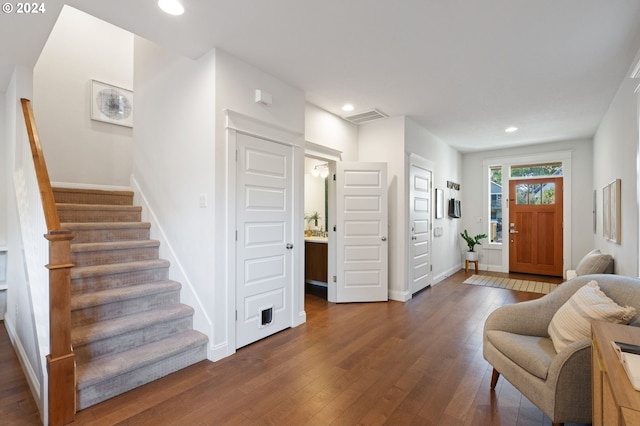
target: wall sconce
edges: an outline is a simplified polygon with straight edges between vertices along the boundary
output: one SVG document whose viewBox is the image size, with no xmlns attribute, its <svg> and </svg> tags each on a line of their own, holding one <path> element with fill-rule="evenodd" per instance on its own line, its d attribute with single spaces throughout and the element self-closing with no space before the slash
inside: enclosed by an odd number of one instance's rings
<svg viewBox="0 0 640 426">
<path fill-rule="evenodd" d="M 315 177 L 327 178 L 329 174 L 328 163 L 322 163 L 316 165 L 311 172 L 311 174 Z"/>
</svg>

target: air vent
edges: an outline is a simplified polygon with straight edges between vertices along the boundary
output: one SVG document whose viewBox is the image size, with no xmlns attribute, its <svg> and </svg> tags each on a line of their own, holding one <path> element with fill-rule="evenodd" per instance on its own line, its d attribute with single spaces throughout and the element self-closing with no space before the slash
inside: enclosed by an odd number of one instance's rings
<svg viewBox="0 0 640 426">
<path fill-rule="evenodd" d="M 372 121 L 383 118 L 387 117 L 389 116 L 376 109 L 371 110 L 363 112 L 349 116 L 343 117 L 347 120 L 355 124 L 360 124 Z"/>
</svg>

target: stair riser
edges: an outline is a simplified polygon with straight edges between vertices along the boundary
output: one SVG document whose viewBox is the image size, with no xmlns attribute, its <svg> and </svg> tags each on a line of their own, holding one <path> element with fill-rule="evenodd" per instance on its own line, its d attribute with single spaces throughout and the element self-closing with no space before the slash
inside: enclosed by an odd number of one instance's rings
<svg viewBox="0 0 640 426">
<path fill-rule="evenodd" d="M 146 260 L 159 259 L 159 251 L 158 247 L 148 247 L 148 248 L 109 250 L 104 250 L 88 252 L 72 252 L 71 257 L 72 262 L 76 267 L 101 265 Z"/>
<path fill-rule="evenodd" d="M 72 278 L 71 283 L 71 294 L 79 294 L 120 287 L 141 284 L 168 279 L 168 267 L 160 267 L 152 269 L 105 275 L 101 275 L 77 278 Z"/>
<path fill-rule="evenodd" d="M 53 188 L 54 196 L 56 203 L 90 204 L 133 205 L 133 193 L 129 192 L 104 192 L 86 191 L 70 190 L 62 188 Z"/>
<path fill-rule="evenodd" d="M 158 379 L 193 364 L 206 359 L 206 345 L 202 345 L 195 348 L 191 348 L 173 356 L 160 361 L 116 377 L 79 390 L 77 392 L 77 408 L 80 410 L 99 403 L 120 394 Z"/>
<path fill-rule="evenodd" d="M 68 210 L 58 209 L 59 217 L 61 222 L 82 222 L 86 223 L 91 222 L 93 223 L 98 222 L 137 222 L 141 221 L 141 211 L 129 209 L 123 210 L 110 211 L 96 210 Z"/>
<path fill-rule="evenodd" d="M 144 328 L 119 335 L 110 337 L 83 345 L 74 345 L 75 359 L 78 364 L 82 364 L 105 355 L 113 354 L 125 351 L 146 344 L 157 341 L 175 334 L 192 329 L 192 315 L 187 315 L 189 316 L 177 318 L 164 322 L 152 324 Z"/>
<path fill-rule="evenodd" d="M 173 291 L 149 295 L 137 298 L 131 298 L 116 302 L 74 310 L 71 313 L 72 326 L 74 327 L 112 319 L 127 315 L 148 311 L 152 309 L 161 308 L 175 305 L 180 302 L 180 289 Z"/>
<path fill-rule="evenodd" d="M 133 205 L 133 193 L 129 191 L 97 191 L 82 189 L 53 188 L 62 225 L 73 233 L 71 259 L 75 266 L 71 271 L 72 312 L 71 317 L 76 369 L 77 409 L 83 409 L 165 376 L 207 358 L 207 337 L 193 330 L 193 309 L 180 304 L 180 284 L 169 280 L 169 261 L 159 259 L 158 241 L 150 241 L 150 224 L 141 220 L 141 208 Z"/>
<path fill-rule="evenodd" d="M 149 239 L 150 235 L 149 229 L 139 228 L 128 228 L 124 229 L 109 229 L 87 230 L 71 230 L 75 236 L 72 243 L 108 242 L 113 241 L 120 241 L 143 240 Z"/>
</svg>

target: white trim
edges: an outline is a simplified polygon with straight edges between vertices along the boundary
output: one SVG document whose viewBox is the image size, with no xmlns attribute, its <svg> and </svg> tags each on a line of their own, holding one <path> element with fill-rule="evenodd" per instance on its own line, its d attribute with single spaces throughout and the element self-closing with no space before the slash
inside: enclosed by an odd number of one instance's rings
<svg viewBox="0 0 640 426">
<path fill-rule="evenodd" d="M 229 109 L 224 109 L 226 120 L 225 129 L 231 129 L 252 136 L 276 142 L 303 147 L 304 142 L 302 133 L 264 121 L 252 117 Z"/>
<path fill-rule="evenodd" d="M 423 169 L 428 170 L 431 175 L 430 199 L 431 203 L 430 207 L 434 205 L 433 201 L 434 197 L 434 188 L 433 183 L 435 179 L 435 163 L 415 153 L 408 153 L 405 168 L 405 182 L 409 183 L 405 187 L 405 196 L 408 203 L 405 213 L 405 227 L 404 236 L 411 236 L 410 224 L 411 222 L 411 188 L 412 184 L 410 179 L 411 173 L 411 166 L 414 165 Z M 412 243 L 411 237 L 405 238 L 407 256 L 405 260 L 405 293 L 408 293 L 408 300 L 412 298 L 413 289 L 411 287 L 411 278 L 413 274 L 411 270 L 411 260 L 410 256 Z M 427 287 L 431 286 L 434 282 L 433 269 L 433 231 L 434 217 L 433 208 L 430 208 L 429 218 L 430 226 L 428 243 L 429 251 L 429 260 L 431 268 L 430 275 L 430 281 Z M 389 297 L 394 300 L 400 300 L 391 297 L 391 292 Z"/>
<path fill-rule="evenodd" d="M 412 299 L 412 296 L 411 291 L 407 291 L 389 290 L 388 295 L 390 296 L 388 296 L 390 300 L 402 302 L 406 302 Z M 425 289 L 427 288 L 426 286 Z"/>
<path fill-rule="evenodd" d="M 452 267 L 436 276 L 434 276 L 434 280 L 432 286 L 439 284 L 439 283 L 448 278 L 459 271 L 464 268 L 464 265 L 454 265 Z"/>
<path fill-rule="evenodd" d="M 87 184 L 83 183 L 63 182 L 51 182 L 52 187 L 66 188 L 69 189 L 90 189 L 94 190 L 117 191 L 132 191 L 131 187 L 124 186 L 106 185 Z"/>
<path fill-rule="evenodd" d="M 27 353 L 16 331 L 16 329 L 10 317 L 6 317 L 4 321 L 9 337 L 12 343 L 28 384 L 40 413 L 41 419 L 44 414 L 41 388 L 42 389 L 40 381 L 38 380 L 38 376 L 32 367 Z M 48 377 L 48 373 L 44 371 L 44 380 L 46 381 Z"/>
<path fill-rule="evenodd" d="M 342 160 L 342 151 L 335 150 L 331 148 L 320 145 L 309 141 L 305 141 L 305 155 L 311 157 L 329 161 L 333 161 L 337 162 Z"/>
<path fill-rule="evenodd" d="M 304 134 L 297 131 L 281 127 L 229 109 L 224 109 L 225 116 L 226 156 L 227 168 L 225 190 L 226 216 L 224 220 L 223 238 L 226 246 L 225 260 L 222 273 L 224 275 L 225 295 L 224 306 L 226 307 L 227 335 L 226 344 L 218 344 L 215 348 L 215 352 L 227 356 L 236 352 L 236 321 L 235 317 L 236 305 L 236 253 L 235 230 L 237 226 L 236 213 L 236 183 L 237 169 L 236 164 L 237 134 L 240 133 L 293 147 L 294 208 L 292 213 L 293 217 L 293 235 L 294 247 L 304 247 L 304 215 L 296 212 L 304 212 Z M 304 309 L 304 249 L 295 251 L 296 257 L 294 263 L 292 301 L 293 307 L 292 311 L 291 326 L 295 327 L 306 321 L 306 313 Z"/>
<path fill-rule="evenodd" d="M 336 255 L 337 246 L 336 235 L 334 229 L 336 214 L 335 210 L 336 208 L 336 181 L 330 178 L 336 173 L 336 163 L 341 161 L 342 152 L 307 141 L 305 143 L 305 156 L 328 162 L 329 174 L 326 197 L 327 201 L 328 221 L 329 225 L 327 230 L 328 240 L 327 254 L 328 258 L 327 273 L 328 278 L 327 287 L 327 300 L 333 303 L 337 303 L 337 287 L 332 278 L 337 275 Z M 304 196 L 303 194 L 302 207 L 304 212 Z M 306 179 L 306 175 L 302 180 Z"/>
</svg>

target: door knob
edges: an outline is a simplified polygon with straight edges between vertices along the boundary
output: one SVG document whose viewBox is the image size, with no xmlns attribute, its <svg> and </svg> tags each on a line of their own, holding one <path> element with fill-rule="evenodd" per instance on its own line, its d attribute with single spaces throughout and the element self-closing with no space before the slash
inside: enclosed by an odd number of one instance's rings
<svg viewBox="0 0 640 426">
<path fill-rule="evenodd" d="M 289 243 L 286 245 L 286 249 L 293 249 L 294 245 L 293 247 L 293 244 Z"/>
<path fill-rule="evenodd" d="M 381 239 L 382 241 L 386 241 L 387 239 L 384 235 Z"/>
<path fill-rule="evenodd" d="M 415 235 L 410 238 L 413 240 L 417 240 L 417 238 Z"/>
<path fill-rule="evenodd" d="M 511 229 L 510 232 L 512 234 L 517 234 L 518 232 L 517 230 Z"/>
</svg>

